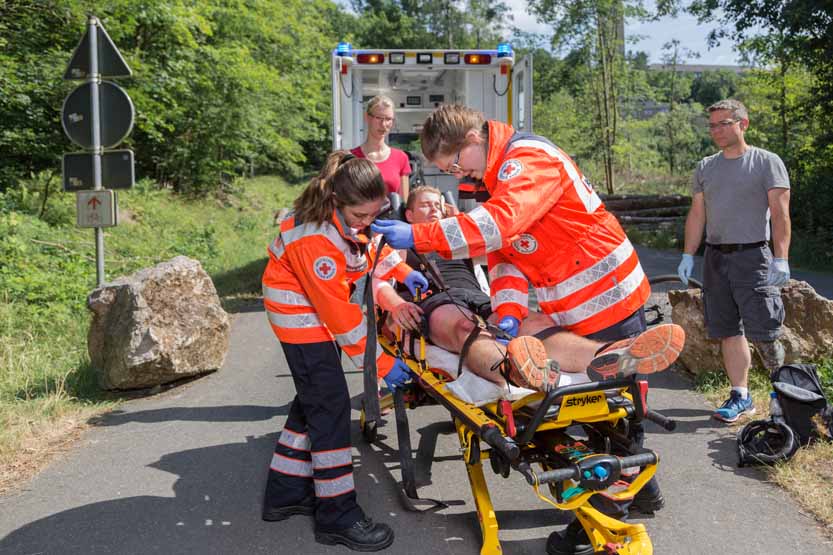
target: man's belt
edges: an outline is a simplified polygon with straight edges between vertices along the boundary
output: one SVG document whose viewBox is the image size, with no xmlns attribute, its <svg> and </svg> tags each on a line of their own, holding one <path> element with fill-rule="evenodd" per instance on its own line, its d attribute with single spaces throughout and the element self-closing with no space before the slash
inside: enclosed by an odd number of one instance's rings
<svg viewBox="0 0 833 555">
<path fill-rule="evenodd" d="M 760 242 L 748 243 L 722 244 L 716 244 L 706 243 L 706 246 L 724 253 L 729 253 L 762 247 L 768 243 L 765 241 L 758 241 Z"/>
</svg>

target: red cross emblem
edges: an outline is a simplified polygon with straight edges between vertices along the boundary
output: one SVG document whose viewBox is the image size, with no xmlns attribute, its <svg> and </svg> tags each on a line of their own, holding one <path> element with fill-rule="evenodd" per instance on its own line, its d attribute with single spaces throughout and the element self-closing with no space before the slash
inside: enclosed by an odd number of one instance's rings
<svg viewBox="0 0 833 555">
<path fill-rule="evenodd" d="M 514 178 L 522 172 L 523 166 L 521 162 L 515 159 L 509 159 L 502 164 L 498 174 L 498 180 L 506 180 Z"/>
<path fill-rule="evenodd" d="M 513 248 L 518 252 L 522 254 L 530 254 L 536 251 L 538 246 L 537 241 L 531 234 L 522 234 L 519 238 L 512 243 Z"/>
<path fill-rule="evenodd" d="M 316 275 L 323 280 L 328 280 L 333 278 L 336 272 L 336 266 L 335 262 L 331 257 L 323 256 L 315 260 L 313 269 Z"/>
</svg>

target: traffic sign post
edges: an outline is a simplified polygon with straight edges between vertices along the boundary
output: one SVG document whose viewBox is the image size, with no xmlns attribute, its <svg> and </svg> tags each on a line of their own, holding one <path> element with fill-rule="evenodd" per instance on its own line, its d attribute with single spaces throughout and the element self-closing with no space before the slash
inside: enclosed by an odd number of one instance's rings
<svg viewBox="0 0 833 555">
<path fill-rule="evenodd" d="M 66 135 L 87 152 L 65 154 L 62 163 L 64 191 L 77 191 L 77 226 L 95 228 L 97 281 L 98 287 L 104 283 L 104 254 L 103 227 L 117 226 L 117 206 L 114 188 L 131 188 L 134 183 L 134 158 L 131 150 L 104 150 L 116 147 L 132 130 L 134 119 L 134 107 L 127 93 L 115 83 L 102 81 L 102 77 L 117 77 L 130 76 L 131 72 L 125 61 L 97 18 L 91 15 L 88 20 L 86 32 L 76 48 L 64 74 L 64 80 L 78 79 L 85 81 L 71 92 L 64 101 L 61 120 Z"/>
</svg>

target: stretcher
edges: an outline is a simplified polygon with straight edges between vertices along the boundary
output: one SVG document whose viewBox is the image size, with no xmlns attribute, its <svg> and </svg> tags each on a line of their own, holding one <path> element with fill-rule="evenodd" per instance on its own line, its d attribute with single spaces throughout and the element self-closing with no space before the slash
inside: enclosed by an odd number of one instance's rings
<svg viewBox="0 0 833 555">
<path fill-rule="evenodd" d="M 389 354 L 403 358 L 414 373 L 413 383 L 380 399 L 381 408 L 393 407 L 397 424 L 404 493 L 408 499 L 417 499 L 406 409 L 437 402 L 449 411 L 458 436 L 482 533 L 481 555 L 502 554 L 498 536 L 499 526 L 484 475 L 484 462 L 488 460 L 491 471 L 506 478 L 513 472 L 520 472 L 539 500 L 563 511 L 572 511 L 587 533 L 597 554 L 652 555 L 653 547 L 644 525 L 623 522 L 605 514 L 593 506 L 593 497 L 600 494 L 614 501 L 630 500 L 656 472 L 659 456 L 651 450 L 633 447 L 627 428 L 640 420 L 648 419 L 671 431 L 675 423 L 646 407 L 647 383 L 638 376 L 560 386 L 546 393 L 536 392 L 513 401 L 501 399 L 479 406 L 463 401 L 449 390 L 449 376 L 444 370 L 432 367 L 426 362 L 424 338 L 415 356 L 405 356 L 401 341 L 388 339 L 379 329 L 378 344 Z M 375 441 L 379 419 L 368 418 L 363 402 L 360 424 L 365 440 Z M 587 439 L 575 439 L 568 429 L 580 425 Z"/>
</svg>

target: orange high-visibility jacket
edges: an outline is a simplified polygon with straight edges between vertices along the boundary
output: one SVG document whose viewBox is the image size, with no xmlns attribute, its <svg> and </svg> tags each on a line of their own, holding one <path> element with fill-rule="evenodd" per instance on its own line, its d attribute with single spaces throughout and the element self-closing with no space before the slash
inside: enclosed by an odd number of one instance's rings
<svg viewBox="0 0 833 555">
<path fill-rule="evenodd" d="M 615 217 L 605 209 L 600 199 L 573 161 L 560 149 L 544 138 L 526 133 L 517 133 L 508 125 L 490 120 L 487 164 L 483 179 L 490 198 L 472 211 L 435 222 L 413 225 L 415 249 L 419 252 L 436 251 L 447 258 L 466 258 L 488 254 L 493 309 L 502 317 L 510 315 L 522 320 L 528 313 L 528 284 L 534 287 L 541 311 L 549 315 L 555 324 L 580 335 L 587 335 L 622 321 L 642 306 L 651 292 L 635 251 Z"/>
<path fill-rule="evenodd" d="M 321 224 L 296 222 L 293 213 L 281 222 L 279 234 L 269 247 L 269 261 L 262 279 L 264 303 L 272 329 L 280 341 L 295 344 L 322 342 L 335 340 L 356 366 L 362 370 L 366 339 L 366 319 L 360 307 L 350 302 L 351 285 L 369 271 L 369 262 L 374 261 L 376 248 L 364 235 L 353 233 L 336 209 L 331 221 Z M 395 278 L 401 282 L 411 270 L 395 250 L 384 246 L 374 275 L 382 279 Z M 380 377 L 386 375 L 393 365 L 394 359 L 380 350 L 377 360 L 377 369 Z"/>
</svg>

